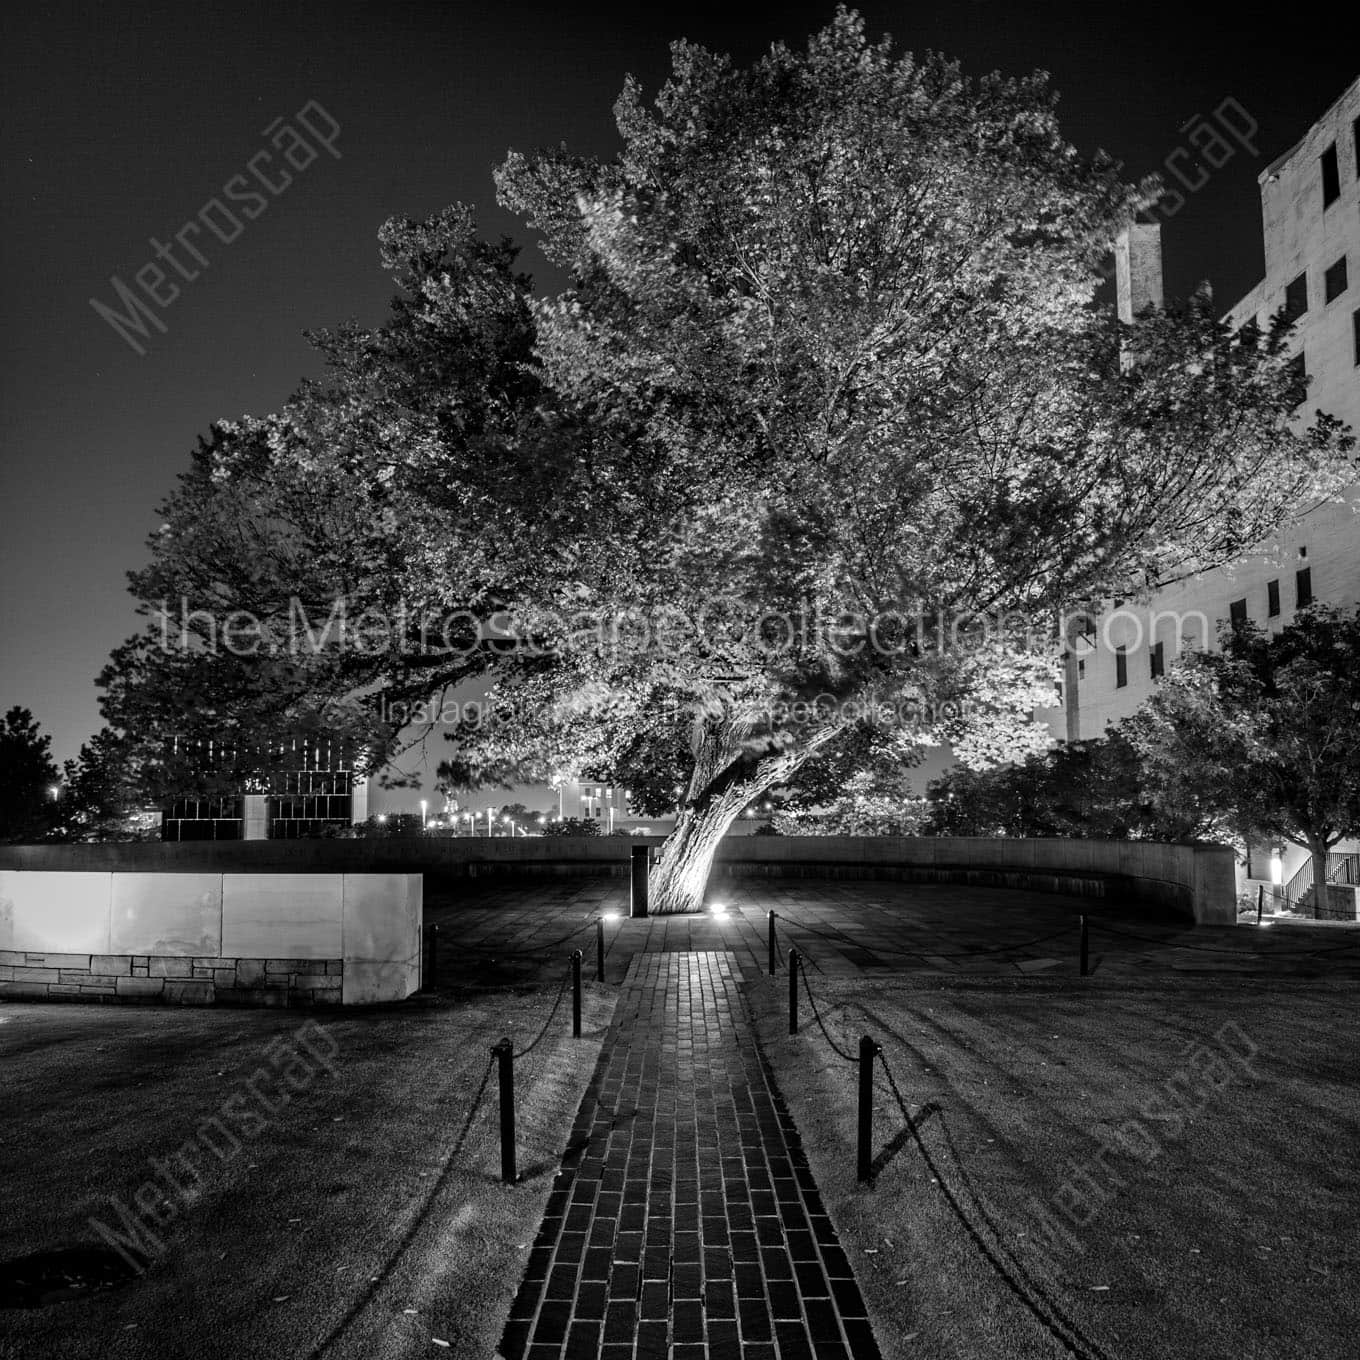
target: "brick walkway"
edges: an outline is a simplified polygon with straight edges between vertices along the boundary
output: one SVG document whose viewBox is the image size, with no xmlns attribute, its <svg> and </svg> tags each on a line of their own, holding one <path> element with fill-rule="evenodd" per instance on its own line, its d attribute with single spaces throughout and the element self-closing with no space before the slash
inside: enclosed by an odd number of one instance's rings
<svg viewBox="0 0 1360 1360">
<path fill-rule="evenodd" d="M 847 1257 L 839 1246 L 801 1149 L 798 1134 L 759 1054 L 739 997 L 740 975 L 734 953 L 638 953 L 631 963 L 597 1072 L 585 1098 L 501 1345 L 506 1360 L 557 1360 L 598 1356 L 602 1360 L 722 1360 L 871 1359 L 879 1355 Z"/>
</svg>

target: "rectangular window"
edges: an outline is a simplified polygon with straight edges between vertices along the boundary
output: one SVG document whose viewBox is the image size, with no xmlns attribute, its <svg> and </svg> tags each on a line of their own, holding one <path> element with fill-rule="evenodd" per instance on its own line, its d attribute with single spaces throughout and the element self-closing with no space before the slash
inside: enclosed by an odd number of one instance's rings
<svg viewBox="0 0 1360 1360">
<path fill-rule="evenodd" d="M 1231 626 L 1235 629 L 1246 623 L 1247 619 L 1247 602 L 1245 598 L 1230 602 L 1229 608 Z"/>
<path fill-rule="evenodd" d="M 1127 651 L 1125 645 L 1121 645 L 1116 648 L 1115 654 L 1116 672 L 1116 688 L 1126 687 L 1128 682 L 1127 663 Z"/>
<path fill-rule="evenodd" d="M 1308 307 L 1307 275 L 1305 270 L 1287 285 L 1285 293 L 1285 320 L 1291 322 L 1305 314 Z"/>
<path fill-rule="evenodd" d="M 1348 285 L 1346 257 L 1344 255 L 1327 269 L 1324 276 L 1324 290 L 1325 300 L 1328 304 L 1344 293 Z"/>
<path fill-rule="evenodd" d="M 1313 597 L 1310 568 L 1304 568 L 1296 572 L 1296 607 L 1301 609 L 1312 603 Z"/>
<path fill-rule="evenodd" d="M 1154 681 L 1164 676 L 1165 665 L 1164 642 L 1158 641 L 1152 647 L 1150 651 L 1150 675 Z"/>
<path fill-rule="evenodd" d="M 1077 664 L 1078 678 L 1085 678 L 1085 671 L 1086 663 L 1084 659 L 1079 659 Z"/>
<path fill-rule="evenodd" d="M 1288 377 L 1290 385 L 1291 410 L 1302 404 L 1307 397 L 1308 379 L 1305 354 L 1302 350 L 1290 360 L 1288 366 Z"/>
<path fill-rule="evenodd" d="M 1340 196 L 1339 168 L 1336 144 L 1332 143 L 1322 154 L 1320 158 L 1324 209 Z"/>
<path fill-rule="evenodd" d="M 1267 582 L 1267 591 L 1268 617 L 1278 617 L 1281 611 L 1280 600 L 1280 586 L 1279 579 Z"/>
</svg>

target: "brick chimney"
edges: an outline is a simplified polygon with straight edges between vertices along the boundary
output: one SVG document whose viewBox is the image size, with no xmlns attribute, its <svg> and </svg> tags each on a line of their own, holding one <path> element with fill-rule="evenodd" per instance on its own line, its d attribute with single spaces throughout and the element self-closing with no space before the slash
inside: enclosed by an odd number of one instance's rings
<svg viewBox="0 0 1360 1360">
<path fill-rule="evenodd" d="M 1118 316 L 1122 322 L 1129 323 L 1149 308 L 1163 308 L 1164 294 L 1160 223 L 1143 224 L 1135 223 L 1119 234 L 1115 246 L 1116 282 Z"/>
</svg>

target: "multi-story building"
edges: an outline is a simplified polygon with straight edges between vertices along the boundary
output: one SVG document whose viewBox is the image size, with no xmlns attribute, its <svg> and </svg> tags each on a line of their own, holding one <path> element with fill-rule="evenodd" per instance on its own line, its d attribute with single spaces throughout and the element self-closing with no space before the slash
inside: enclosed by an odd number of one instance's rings
<svg viewBox="0 0 1360 1360">
<path fill-rule="evenodd" d="M 324 738 L 297 738 L 271 751 L 270 773 L 243 786 L 247 791 L 213 795 L 193 794 L 173 800 L 161 813 L 161 833 L 164 840 L 294 839 L 321 835 L 366 820 L 368 787 L 366 776 L 356 769 L 347 745 Z M 202 755 L 206 765 L 220 764 L 218 755 L 210 749 Z"/>
<path fill-rule="evenodd" d="M 1360 603 L 1360 488 L 1357 484 L 1336 501 L 1309 508 L 1266 543 L 1229 566 L 1174 581 L 1144 604 L 1125 603 L 1102 618 L 1093 630 L 1074 637 L 1066 658 L 1062 710 L 1046 715 L 1061 739 L 1087 739 L 1134 712 L 1148 697 L 1161 674 L 1185 646 L 1215 646 L 1220 623 L 1248 619 L 1271 630 L 1288 624 L 1298 609 L 1314 601 L 1348 606 Z M 1323 409 L 1360 431 L 1360 78 L 1299 141 L 1259 175 L 1266 276 L 1226 314 L 1230 325 L 1256 320 L 1264 329 L 1281 309 L 1295 321 L 1291 342 L 1310 381 L 1303 417 Z M 1123 320 L 1163 301 L 1159 226 L 1136 227 L 1117 252 L 1119 310 Z M 1296 847 L 1281 847 L 1288 882 L 1307 857 Z M 1252 878 L 1269 878 L 1268 855 L 1255 854 L 1247 870 Z"/>
</svg>

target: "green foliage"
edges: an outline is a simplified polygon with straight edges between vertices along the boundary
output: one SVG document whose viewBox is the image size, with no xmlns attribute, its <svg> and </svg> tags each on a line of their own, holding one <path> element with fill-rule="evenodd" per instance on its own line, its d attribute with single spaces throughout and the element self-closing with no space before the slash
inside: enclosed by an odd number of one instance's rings
<svg viewBox="0 0 1360 1360">
<path fill-rule="evenodd" d="M 1152 773 L 1162 803 L 1196 799 L 1213 806 L 1247 833 L 1264 840 L 1287 840 L 1304 847 L 1317 859 L 1340 840 L 1360 833 L 1360 614 L 1320 605 L 1301 612 L 1292 623 L 1272 635 L 1249 623 L 1222 630 L 1220 651 L 1190 653 L 1173 668 L 1145 708 L 1128 724 L 1129 734 Z"/>
<path fill-rule="evenodd" d="M 602 835 L 598 821 L 592 818 L 581 819 L 575 818 L 555 819 L 544 824 L 543 835 L 553 837 L 597 837 Z"/>
<path fill-rule="evenodd" d="M 372 815 L 354 827 L 354 834 L 359 838 L 384 838 L 417 836 L 422 834 L 422 818 L 420 813 L 393 813 L 384 815 L 381 821 L 377 815 Z"/>
<path fill-rule="evenodd" d="M 81 841 L 128 841 L 158 838 L 159 824 L 140 826 L 136 816 L 145 806 L 136 769 L 134 743 L 105 726 L 81 747 L 77 760 L 66 763 L 60 807 L 62 839 Z"/>
<path fill-rule="evenodd" d="M 52 794 L 59 784 L 60 773 L 50 754 L 51 736 L 42 732 L 29 709 L 14 705 L 5 713 L 0 732 L 0 840 L 11 842 L 37 841 L 47 838 L 58 825 L 60 817 L 58 801 Z"/>
<path fill-rule="evenodd" d="M 1304 435 L 1289 426 L 1297 395 L 1280 333 L 1231 335 L 1202 300 L 1123 327 L 1092 304 L 1111 239 L 1157 188 L 1123 184 L 1109 157 L 1080 155 L 1062 136 L 1045 76 L 968 78 L 944 58 L 897 53 L 844 10 L 800 52 L 779 44 L 748 68 L 686 42 L 674 45 L 672 74 L 649 106 L 631 81 L 615 106 L 622 149 L 609 161 L 558 151 L 509 157 L 496 178 L 503 204 L 523 216 L 570 282 L 560 297 L 535 299 L 508 244 L 481 241 L 466 208 L 387 224 L 379 239 L 398 293 L 385 323 L 315 333 L 327 370 L 275 416 L 216 425 L 169 502 L 134 590 L 152 616 L 161 600 L 188 602 L 190 648 L 166 648 L 160 621 L 119 649 L 103 678 L 109 723 L 145 741 L 138 769 L 165 788 L 187 778 L 163 740 L 170 733 L 248 753 L 308 726 L 348 736 L 377 770 L 413 735 L 391 712 L 480 681 L 493 717 L 451 723 L 457 779 L 486 787 L 596 772 L 637 789 L 650 816 L 670 807 L 679 766 L 679 820 L 656 893 L 668 901 L 670 868 L 768 790 L 789 785 L 809 761 L 855 746 L 866 723 L 904 760 L 923 743 L 947 739 L 971 766 L 1025 757 L 1047 740 L 1032 710 L 1052 700 L 1054 621 L 1067 604 L 1135 589 L 1190 565 L 1221 561 L 1268 531 L 1301 493 L 1329 483 L 1342 441 L 1325 419 Z M 349 645 L 289 649 L 298 600 L 314 621 L 343 599 Z M 266 642 L 248 655 L 215 645 L 231 611 L 246 611 Z M 697 903 L 701 877 L 687 869 L 683 899 Z M 959 636 L 959 619 L 991 621 Z"/>
<path fill-rule="evenodd" d="M 800 811 L 781 811 L 776 814 L 773 825 L 778 834 L 798 835 L 893 836 L 912 836 L 920 834 L 927 814 L 926 800 L 912 793 L 906 783 L 903 770 L 895 779 L 885 781 L 865 772 L 853 775 L 844 788 L 821 807 Z"/>
<path fill-rule="evenodd" d="M 1116 727 L 1103 738 L 1066 744 L 1017 764 L 980 771 L 958 768 L 931 782 L 928 792 L 930 812 L 922 833 L 936 835 L 1147 839 L 1173 842 L 1225 836 L 1225 819 L 1220 810 L 1196 797 L 1168 799 L 1155 773 L 1123 730 Z"/>
</svg>

